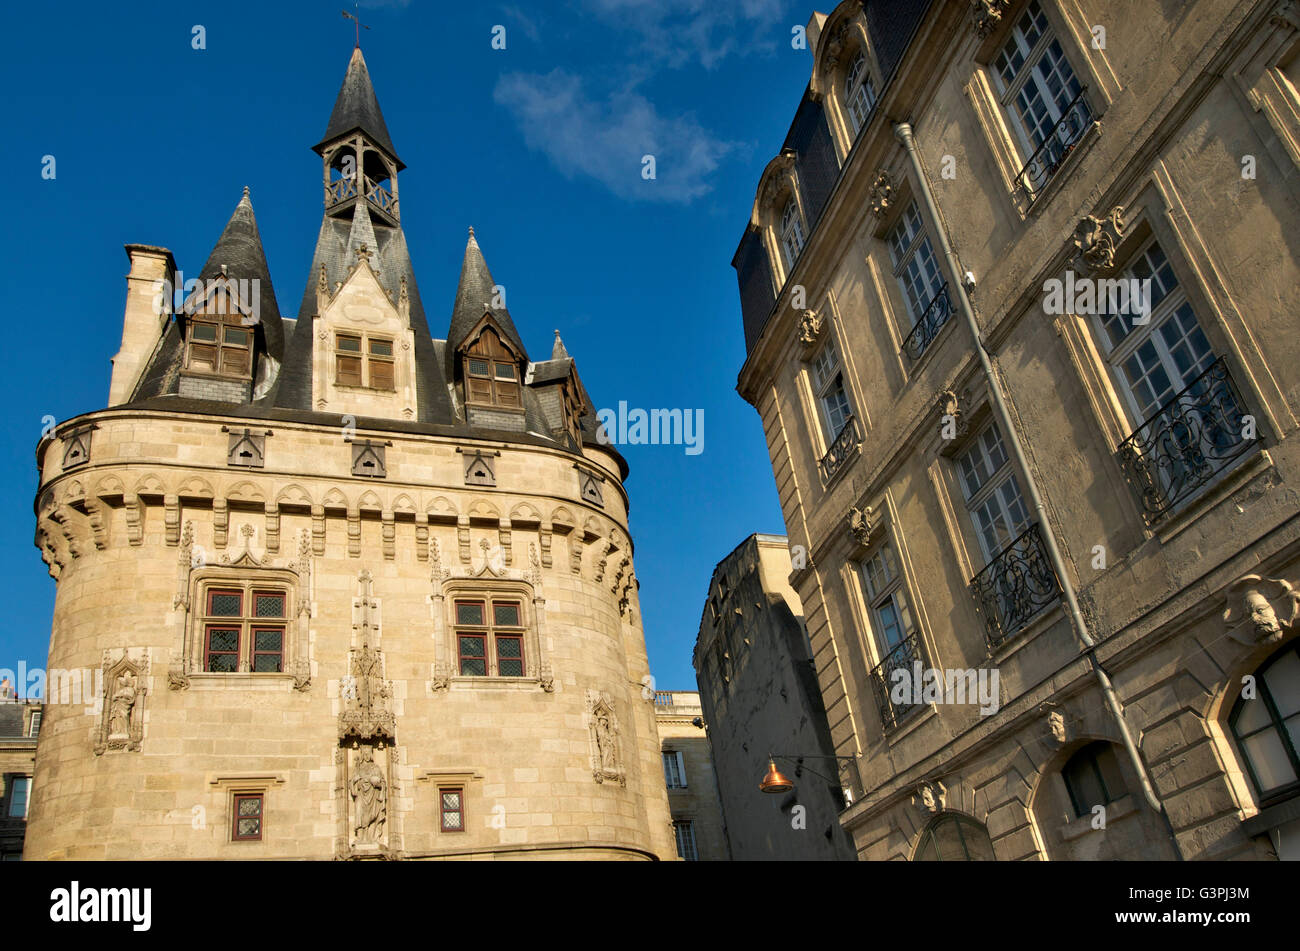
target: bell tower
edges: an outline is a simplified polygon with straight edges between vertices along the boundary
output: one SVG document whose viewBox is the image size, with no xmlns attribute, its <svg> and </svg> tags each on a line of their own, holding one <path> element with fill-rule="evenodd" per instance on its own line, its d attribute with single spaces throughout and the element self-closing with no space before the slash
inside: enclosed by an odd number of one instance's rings
<svg viewBox="0 0 1300 951">
<path fill-rule="evenodd" d="M 364 202 L 376 225 L 399 227 L 398 173 L 406 167 L 396 154 L 374 91 L 361 49 L 358 45 L 353 52 L 324 136 L 313 150 L 323 158 L 324 201 L 327 217 L 350 217 L 358 201 Z"/>
</svg>

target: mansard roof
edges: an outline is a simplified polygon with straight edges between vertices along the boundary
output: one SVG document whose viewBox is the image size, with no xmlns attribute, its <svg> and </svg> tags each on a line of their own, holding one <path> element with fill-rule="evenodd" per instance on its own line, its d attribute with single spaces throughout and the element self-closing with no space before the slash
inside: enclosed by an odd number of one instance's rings
<svg viewBox="0 0 1300 951">
<path fill-rule="evenodd" d="M 405 167 L 393 147 L 360 47 L 355 47 L 323 138 L 313 149 L 320 155 L 328 143 L 359 129 L 374 143 L 384 150 L 395 161 L 399 172 Z"/>
</svg>

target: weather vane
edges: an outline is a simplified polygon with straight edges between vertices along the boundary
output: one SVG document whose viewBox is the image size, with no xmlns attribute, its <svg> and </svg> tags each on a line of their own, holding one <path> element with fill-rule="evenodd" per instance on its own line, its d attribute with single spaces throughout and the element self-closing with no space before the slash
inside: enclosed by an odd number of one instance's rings
<svg viewBox="0 0 1300 951">
<path fill-rule="evenodd" d="M 355 7 L 356 13 L 348 13 L 345 9 L 342 13 L 343 17 L 354 21 L 356 37 L 356 47 L 359 48 L 360 44 L 359 35 L 360 37 L 360 29 L 364 28 L 369 30 L 370 26 L 362 23 L 359 18 L 359 0 Z"/>
</svg>

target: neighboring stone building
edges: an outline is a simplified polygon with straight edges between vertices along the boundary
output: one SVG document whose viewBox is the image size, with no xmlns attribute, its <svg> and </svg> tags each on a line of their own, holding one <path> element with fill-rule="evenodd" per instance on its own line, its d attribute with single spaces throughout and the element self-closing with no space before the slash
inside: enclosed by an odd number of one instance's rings
<svg viewBox="0 0 1300 951">
<path fill-rule="evenodd" d="M 37 543 L 57 584 L 49 667 L 103 675 L 101 709 L 52 704 L 36 768 L 27 854 L 36 858 L 673 858 L 675 853 L 653 704 L 641 694 L 649 676 L 628 527 L 625 460 L 596 438 L 594 410 L 558 334 L 547 359 L 531 359 L 471 230 L 444 340 L 432 336 L 401 225 L 397 180 L 402 169 L 357 48 L 320 144 L 326 208 L 297 317 L 281 316 L 247 190 L 180 309 L 159 284 L 180 281 L 170 252 L 131 244 L 123 341 L 114 362 L 108 407 L 64 421 L 38 446 Z"/>
<path fill-rule="evenodd" d="M 709 744 L 704 728 L 699 693 L 692 691 L 655 691 L 654 703 L 670 809 L 678 856 L 684 860 L 716 861 L 730 858 Z"/>
<path fill-rule="evenodd" d="M 854 859 L 853 846 L 837 821 L 844 804 L 850 762 L 837 763 L 813 666 L 800 600 L 790 586 L 791 556 L 784 536 L 756 534 L 750 536 L 717 565 L 712 577 L 693 657 L 731 855 L 734 860 L 788 859 L 815 860 Z M 780 770 L 795 780 L 795 788 L 783 795 L 764 795 L 758 788 L 774 753 Z"/>
<path fill-rule="evenodd" d="M 44 709 L 42 701 L 20 699 L 0 693 L 0 801 L 0 861 L 17 861 L 23 857 L 28 810 L 31 796 L 38 736 L 40 732 Z"/>
<path fill-rule="evenodd" d="M 973 0 L 850 0 L 808 22 L 813 74 L 781 152 L 765 169 L 736 259 L 747 350 L 737 389 L 760 413 L 791 542 L 810 554 L 791 580 L 803 603 L 836 752 L 858 758 L 862 783 L 841 819 L 862 858 L 1295 858 L 1300 840 L 1300 762 L 1295 729 L 1300 683 L 1300 501 L 1300 340 L 1295 333 L 1300 231 L 1300 4 L 1290 0 Z M 925 689 L 931 668 L 943 674 L 944 690 Z"/>
</svg>

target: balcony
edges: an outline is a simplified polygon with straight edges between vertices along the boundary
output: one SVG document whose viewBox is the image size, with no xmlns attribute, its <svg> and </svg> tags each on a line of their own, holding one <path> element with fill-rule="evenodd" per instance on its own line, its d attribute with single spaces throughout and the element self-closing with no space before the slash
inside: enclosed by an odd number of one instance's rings
<svg viewBox="0 0 1300 951">
<path fill-rule="evenodd" d="M 365 198 L 375 207 L 394 219 L 398 218 L 398 201 L 384 184 L 375 182 L 364 174 L 359 177 Z M 327 209 L 358 196 L 358 180 L 356 175 L 328 182 L 325 187 L 326 192 L 325 201 Z"/>
<path fill-rule="evenodd" d="M 903 343 L 902 351 L 913 363 L 919 360 L 951 315 L 952 309 L 946 281 L 939 291 L 930 302 Z"/>
<path fill-rule="evenodd" d="M 1032 619 L 1059 598 L 1060 585 L 1044 546 L 1038 524 L 1033 523 L 970 581 L 970 588 L 984 622 L 987 643 L 990 649 L 997 649 L 1027 625 Z"/>
<path fill-rule="evenodd" d="M 1116 453 L 1127 478 L 1139 495 L 1149 524 L 1159 521 L 1225 471 L 1233 463 L 1257 446 L 1258 438 L 1253 432 L 1247 439 L 1246 404 L 1233 381 L 1223 358 L 1218 359 L 1187 387 L 1171 399 L 1119 446 Z"/>
<path fill-rule="evenodd" d="M 1088 87 L 1083 87 L 1078 95 L 1070 103 L 1016 178 L 1016 182 L 1024 191 L 1030 202 L 1034 201 L 1078 143 L 1093 121 L 1093 113 L 1085 97 Z"/>
<path fill-rule="evenodd" d="M 924 667 L 917 635 L 913 633 L 890 650 L 883 660 L 871 671 L 871 680 L 875 692 L 882 723 L 887 730 L 897 727 L 907 715 L 924 705 L 915 697 L 911 697 L 909 702 L 895 704 L 890 695 L 894 682 L 892 678 L 893 673 L 898 670 L 906 671 L 908 682 L 912 679 L 914 662 L 921 661 Z"/>
<path fill-rule="evenodd" d="M 845 463 L 858 448 L 859 438 L 855 417 L 849 416 L 829 449 L 818 463 L 824 484 L 828 484 Z"/>
</svg>

